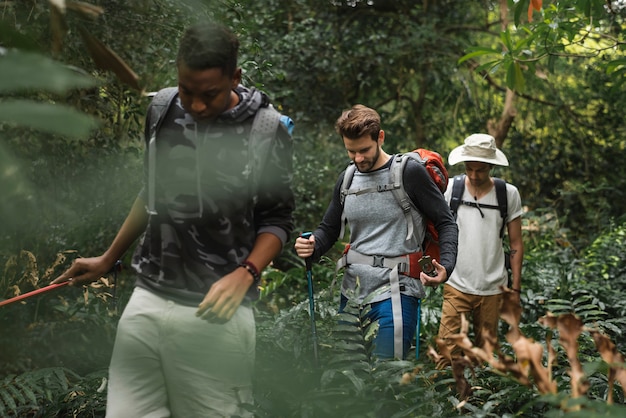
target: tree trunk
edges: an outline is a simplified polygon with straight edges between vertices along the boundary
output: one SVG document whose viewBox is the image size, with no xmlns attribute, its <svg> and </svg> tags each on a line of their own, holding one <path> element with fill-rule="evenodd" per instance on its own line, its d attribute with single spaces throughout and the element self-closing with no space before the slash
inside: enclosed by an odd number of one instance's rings
<svg viewBox="0 0 626 418">
<path fill-rule="evenodd" d="M 493 119 L 489 120 L 487 124 L 488 133 L 494 137 L 496 141 L 496 145 L 498 148 L 502 148 L 505 139 L 517 113 L 515 103 L 516 93 L 507 88 L 504 107 L 499 120 Z"/>
</svg>

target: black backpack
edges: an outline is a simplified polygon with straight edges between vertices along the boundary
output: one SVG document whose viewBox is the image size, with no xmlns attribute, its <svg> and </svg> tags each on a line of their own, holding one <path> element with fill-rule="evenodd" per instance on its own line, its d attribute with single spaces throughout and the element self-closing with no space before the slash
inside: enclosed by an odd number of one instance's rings
<svg viewBox="0 0 626 418">
<path fill-rule="evenodd" d="M 456 219 L 458 209 L 461 204 L 481 209 L 481 208 L 499 210 L 501 216 L 503 221 L 500 231 L 500 237 L 504 238 L 504 229 L 507 223 L 508 209 L 508 201 L 506 189 L 506 184 L 505 180 L 493 177 L 498 205 L 479 204 L 478 202 L 462 200 L 465 186 L 465 180 L 466 174 L 454 176 L 450 204 L 450 208 L 455 219 Z M 508 269 L 510 269 L 510 264 L 509 253 L 505 251 L 505 263 Z"/>
<path fill-rule="evenodd" d="M 254 119 L 251 131 L 249 144 L 253 170 L 256 174 L 251 177 L 254 184 L 253 190 L 257 190 L 257 182 L 268 158 L 268 153 L 281 121 L 287 126 L 292 120 L 282 115 L 270 105 L 267 107 L 259 108 Z M 148 196 L 147 209 L 149 214 L 156 214 L 155 205 L 156 139 L 157 132 L 171 104 L 177 95 L 178 87 L 169 87 L 159 91 L 152 97 L 152 101 L 148 109 L 148 163 Z"/>
<path fill-rule="evenodd" d="M 465 186 L 465 174 L 461 175 L 458 175 L 453 178 L 453 185 L 450 203 L 450 207 L 454 217 L 456 220 L 458 208 L 459 208 L 460 204 L 478 208 L 493 209 L 499 210 L 502 218 L 503 222 L 500 232 L 500 237 L 504 237 L 504 227 L 506 223 L 508 211 L 508 202 L 506 190 L 506 182 L 502 179 L 493 177 L 498 205 L 480 204 L 476 202 L 462 200 Z"/>
</svg>

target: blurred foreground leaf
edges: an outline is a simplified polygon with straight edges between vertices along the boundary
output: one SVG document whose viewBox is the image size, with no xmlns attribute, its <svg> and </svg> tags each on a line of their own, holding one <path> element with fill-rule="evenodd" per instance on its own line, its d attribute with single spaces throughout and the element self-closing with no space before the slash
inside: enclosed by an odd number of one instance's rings
<svg viewBox="0 0 626 418">
<path fill-rule="evenodd" d="M 7 51 L 6 55 L 0 56 L 0 93 L 23 91 L 36 91 L 41 90 L 56 93 L 63 93 L 71 89 L 92 87 L 96 85 L 96 80 L 85 74 L 80 70 L 69 67 L 39 54 L 16 51 Z"/>
<path fill-rule="evenodd" d="M 97 120 L 74 109 L 64 105 L 45 103 L 39 103 L 27 100 L 8 100 L 0 102 L 0 122 L 5 122 L 46 132 L 77 138 L 85 136 L 91 130 L 97 126 Z"/>
</svg>

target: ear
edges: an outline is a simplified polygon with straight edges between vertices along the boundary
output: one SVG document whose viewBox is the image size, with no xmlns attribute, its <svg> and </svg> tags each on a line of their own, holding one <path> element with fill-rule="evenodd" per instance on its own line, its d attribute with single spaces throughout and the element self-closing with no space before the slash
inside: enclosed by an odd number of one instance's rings
<svg viewBox="0 0 626 418">
<path fill-rule="evenodd" d="M 379 146 L 382 146 L 384 143 L 385 135 L 384 130 L 380 129 L 382 130 L 379 131 L 378 138 L 377 142 Z"/>
<path fill-rule="evenodd" d="M 240 83 L 241 85 L 242 75 L 242 71 L 241 67 L 238 67 L 235 71 L 232 78 L 232 87 L 233 89 L 237 87 Z"/>
</svg>

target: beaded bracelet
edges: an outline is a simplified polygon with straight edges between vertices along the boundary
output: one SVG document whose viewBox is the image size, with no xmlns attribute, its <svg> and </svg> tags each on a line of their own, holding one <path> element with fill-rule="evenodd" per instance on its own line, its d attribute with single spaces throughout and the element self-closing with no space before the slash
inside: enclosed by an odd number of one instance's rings
<svg viewBox="0 0 626 418">
<path fill-rule="evenodd" d="M 260 281 L 260 274 L 258 269 L 253 263 L 248 260 L 244 260 L 243 262 L 239 263 L 239 266 L 244 268 L 252 275 L 254 284 L 258 284 Z"/>
</svg>

